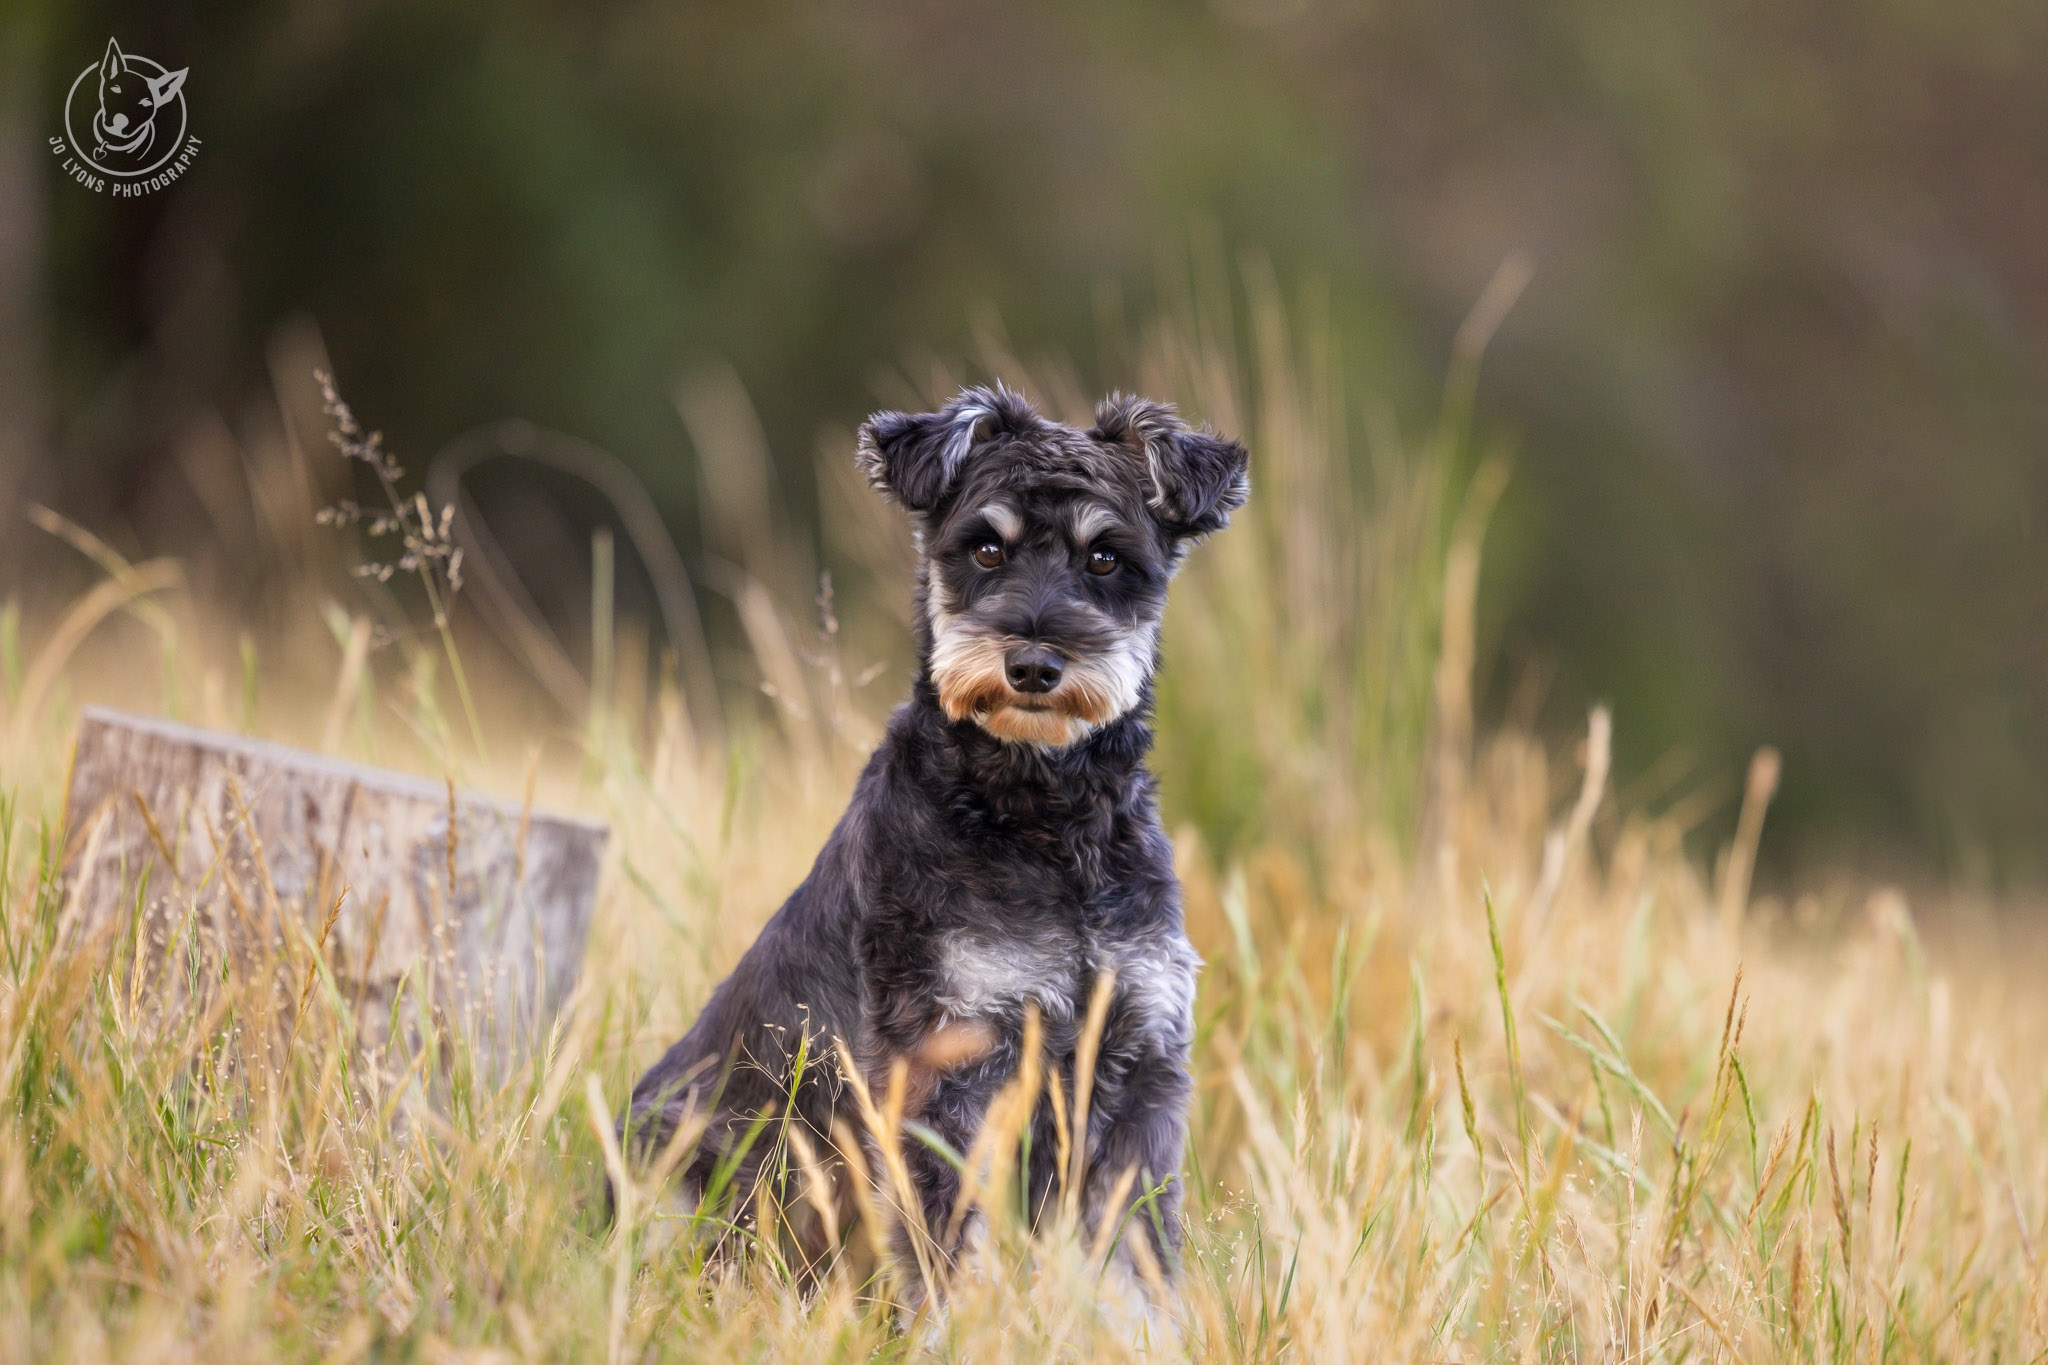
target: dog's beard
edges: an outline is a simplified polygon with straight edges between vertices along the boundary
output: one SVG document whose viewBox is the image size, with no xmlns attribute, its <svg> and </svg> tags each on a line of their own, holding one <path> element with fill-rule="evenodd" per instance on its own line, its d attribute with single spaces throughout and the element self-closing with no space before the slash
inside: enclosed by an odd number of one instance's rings
<svg viewBox="0 0 2048 1365">
<path fill-rule="evenodd" d="M 1006 680 L 1006 655 L 1016 642 L 1004 636 L 979 630 L 943 612 L 932 612 L 934 639 L 930 673 L 943 710 L 953 720 L 971 720 L 999 739 L 1056 748 L 1069 746 L 1133 708 L 1139 699 L 1152 656 L 1152 629 L 1141 630 L 1101 652 L 1067 659 L 1059 685 L 1048 693 L 1026 694 L 1015 691 Z"/>
</svg>

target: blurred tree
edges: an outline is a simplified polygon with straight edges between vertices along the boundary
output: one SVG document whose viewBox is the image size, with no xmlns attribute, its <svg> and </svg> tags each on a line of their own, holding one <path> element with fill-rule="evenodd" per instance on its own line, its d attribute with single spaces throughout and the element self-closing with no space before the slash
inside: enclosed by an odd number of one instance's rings
<svg viewBox="0 0 2048 1365">
<path fill-rule="evenodd" d="M 1065 355 L 1093 384 L 1126 381 L 1114 334 L 1152 306 L 1157 253 L 1197 232 L 1268 253 L 1284 280 L 1318 282 L 1348 373 L 1421 431 L 1457 320 L 1505 254 L 1528 247 L 1538 277 L 1489 358 L 1485 405 L 1521 446 L 1487 584 L 1492 703 L 1576 728 L 1591 697 L 1612 699 L 1624 774 L 1688 745 L 1695 776 L 1732 780 L 1755 743 L 1782 745 L 1788 772 L 1773 848 L 1881 860 L 1903 835 L 1915 855 L 2030 874 L 2048 803 L 2047 550 L 2035 530 L 2047 452 L 2048 10 L 2024 0 L 1900 0 L 1850 7 L 1450 0 L 1424 7 L 1296 0 L 910 4 L 286 4 L 9 0 L 0 36 L 0 478 L 154 545 L 230 542 L 201 489 L 204 463 L 261 424 L 267 348 L 292 319 L 313 318 L 352 399 L 420 455 L 475 423 L 515 414 L 592 439 L 631 463 L 689 544 L 701 485 L 672 394 L 710 357 L 730 362 L 755 400 L 797 526 L 809 519 L 814 439 L 903 390 L 878 374 L 965 353 L 993 317 L 1021 351 Z M 140 201 L 98 197 L 33 166 L 69 81 L 108 38 L 192 72 L 186 92 L 203 149 L 190 180 Z"/>
</svg>

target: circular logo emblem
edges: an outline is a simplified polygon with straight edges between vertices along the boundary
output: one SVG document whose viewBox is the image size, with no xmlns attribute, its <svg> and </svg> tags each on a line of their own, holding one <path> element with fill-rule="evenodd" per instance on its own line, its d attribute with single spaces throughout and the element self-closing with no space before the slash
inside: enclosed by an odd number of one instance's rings
<svg viewBox="0 0 2048 1365">
<path fill-rule="evenodd" d="M 71 154 L 101 175 L 123 180 L 152 175 L 175 157 L 186 144 L 187 110 L 182 90 L 189 68 L 171 71 L 152 59 L 125 53 L 111 39 L 103 59 L 80 72 L 67 97 L 63 122 Z"/>
</svg>

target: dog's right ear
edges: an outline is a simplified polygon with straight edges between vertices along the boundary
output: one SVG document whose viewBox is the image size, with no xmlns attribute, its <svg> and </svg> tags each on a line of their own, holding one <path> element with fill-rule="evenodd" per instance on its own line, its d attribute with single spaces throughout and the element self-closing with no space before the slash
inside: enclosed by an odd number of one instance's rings
<svg viewBox="0 0 2048 1365">
<path fill-rule="evenodd" d="M 124 72 L 124 57 L 114 40 L 110 38 L 109 44 L 100 69 L 100 78 L 103 84 L 117 80 Z"/>
<path fill-rule="evenodd" d="M 1196 538 L 1221 530 L 1248 498 L 1247 452 L 1240 442 L 1186 426 L 1172 405 L 1118 393 L 1105 398 L 1097 410 L 1097 423 L 1090 436 L 1141 454 L 1152 489 L 1151 505 L 1167 531 L 1179 541 Z"/>
<path fill-rule="evenodd" d="M 859 429 L 856 463 L 874 487 L 912 512 L 928 513 L 938 506 L 952 489 L 975 448 L 1004 433 L 1019 431 L 1042 420 L 1026 399 L 1000 385 L 965 389 L 937 412 L 918 414 L 887 411 L 875 413 Z"/>
</svg>

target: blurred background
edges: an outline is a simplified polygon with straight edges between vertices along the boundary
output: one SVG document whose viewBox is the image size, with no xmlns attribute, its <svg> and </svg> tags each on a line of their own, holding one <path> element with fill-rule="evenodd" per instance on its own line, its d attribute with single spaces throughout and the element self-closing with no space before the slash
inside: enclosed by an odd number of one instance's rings
<svg viewBox="0 0 2048 1365">
<path fill-rule="evenodd" d="M 25 519 L 31 502 L 57 510 L 131 556 L 180 555 L 206 599 L 256 629 L 300 599 L 271 591 L 297 555 L 265 499 L 347 493 L 348 470 L 320 447 L 319 364 L 418 479 L 437 451 L 476 456 L 462 486 L 563 655 L 556 687 L 574 692 L 615 523 L 620 612 L 665 620 L 730 711 L 763 684 L 735 655 L 755 578 L 802 602 L 829 568 L 854 636 L 863 609 L 885 624 L 906 590 L 851 550 L 834 491 L 860 416 L 998 372 L 1068 409 L 1108 386 L 1172 381 L 1146 328 L 1177 317 L 1256 369 L 1276 354 L 1260 320 L 1283 318 L 1297 366 L 1330 394 L 1319 457 L 1353 463 L 1362 499 L 1391 486 L 1384 451 L 1439 464 L 1447 519 L 1489 455 L 1508 472 L 1487 536 L 1473 641 L 1478 722 L 1577 737 L 1592 702 L 1612 703 L 1621 800 L 1684 809 L 1704 848 L 1727 837 L 1751 751 L 1771 743 L 1785 754 L 1765 872 L 1932 876 L 2003 888 L 2039 882 L 2048 799 L 2048 109 L 2048 7 L 2022 0 L 1877 0 L 1863 5 L 1275 1 L 1084 4 L 221 3 L 0 1 L 0 590 L 30 620 L 72 601 L 93 568 Z M 187 178 L 142 199 L 114 199 L 68 182 L 50 148 L 69 84 L 109 39 L 189 75 L 184 91 L 201 149 Z M 1470 421 L 1443 435 L 1455 337 L 1490 284 L 1529 280 L 1490 339 Z M 633 551 L 627 517 L 574 469 L 641 490 L 679 547 L 686 585 Z M 1314 574 L 1272 580 L 1257 604 L 1282 631 L 1318 611 Z M 1166 790 L 1227 840 L 1229 772 Z M 901 671 L 852 660 L 876 712 L 901 692 Z M 623 465 L 523 427 L 469 433 L 511 417 L 590 443 Z M 1351 748 L 1361 762 L 1407 763 L 1409 749 Z M 1382 652 L 1346 664 L 1430 670 Z M 1386 536 L 1388 518 L 1359 515 L 1357 537 Z"/>
</svg>

